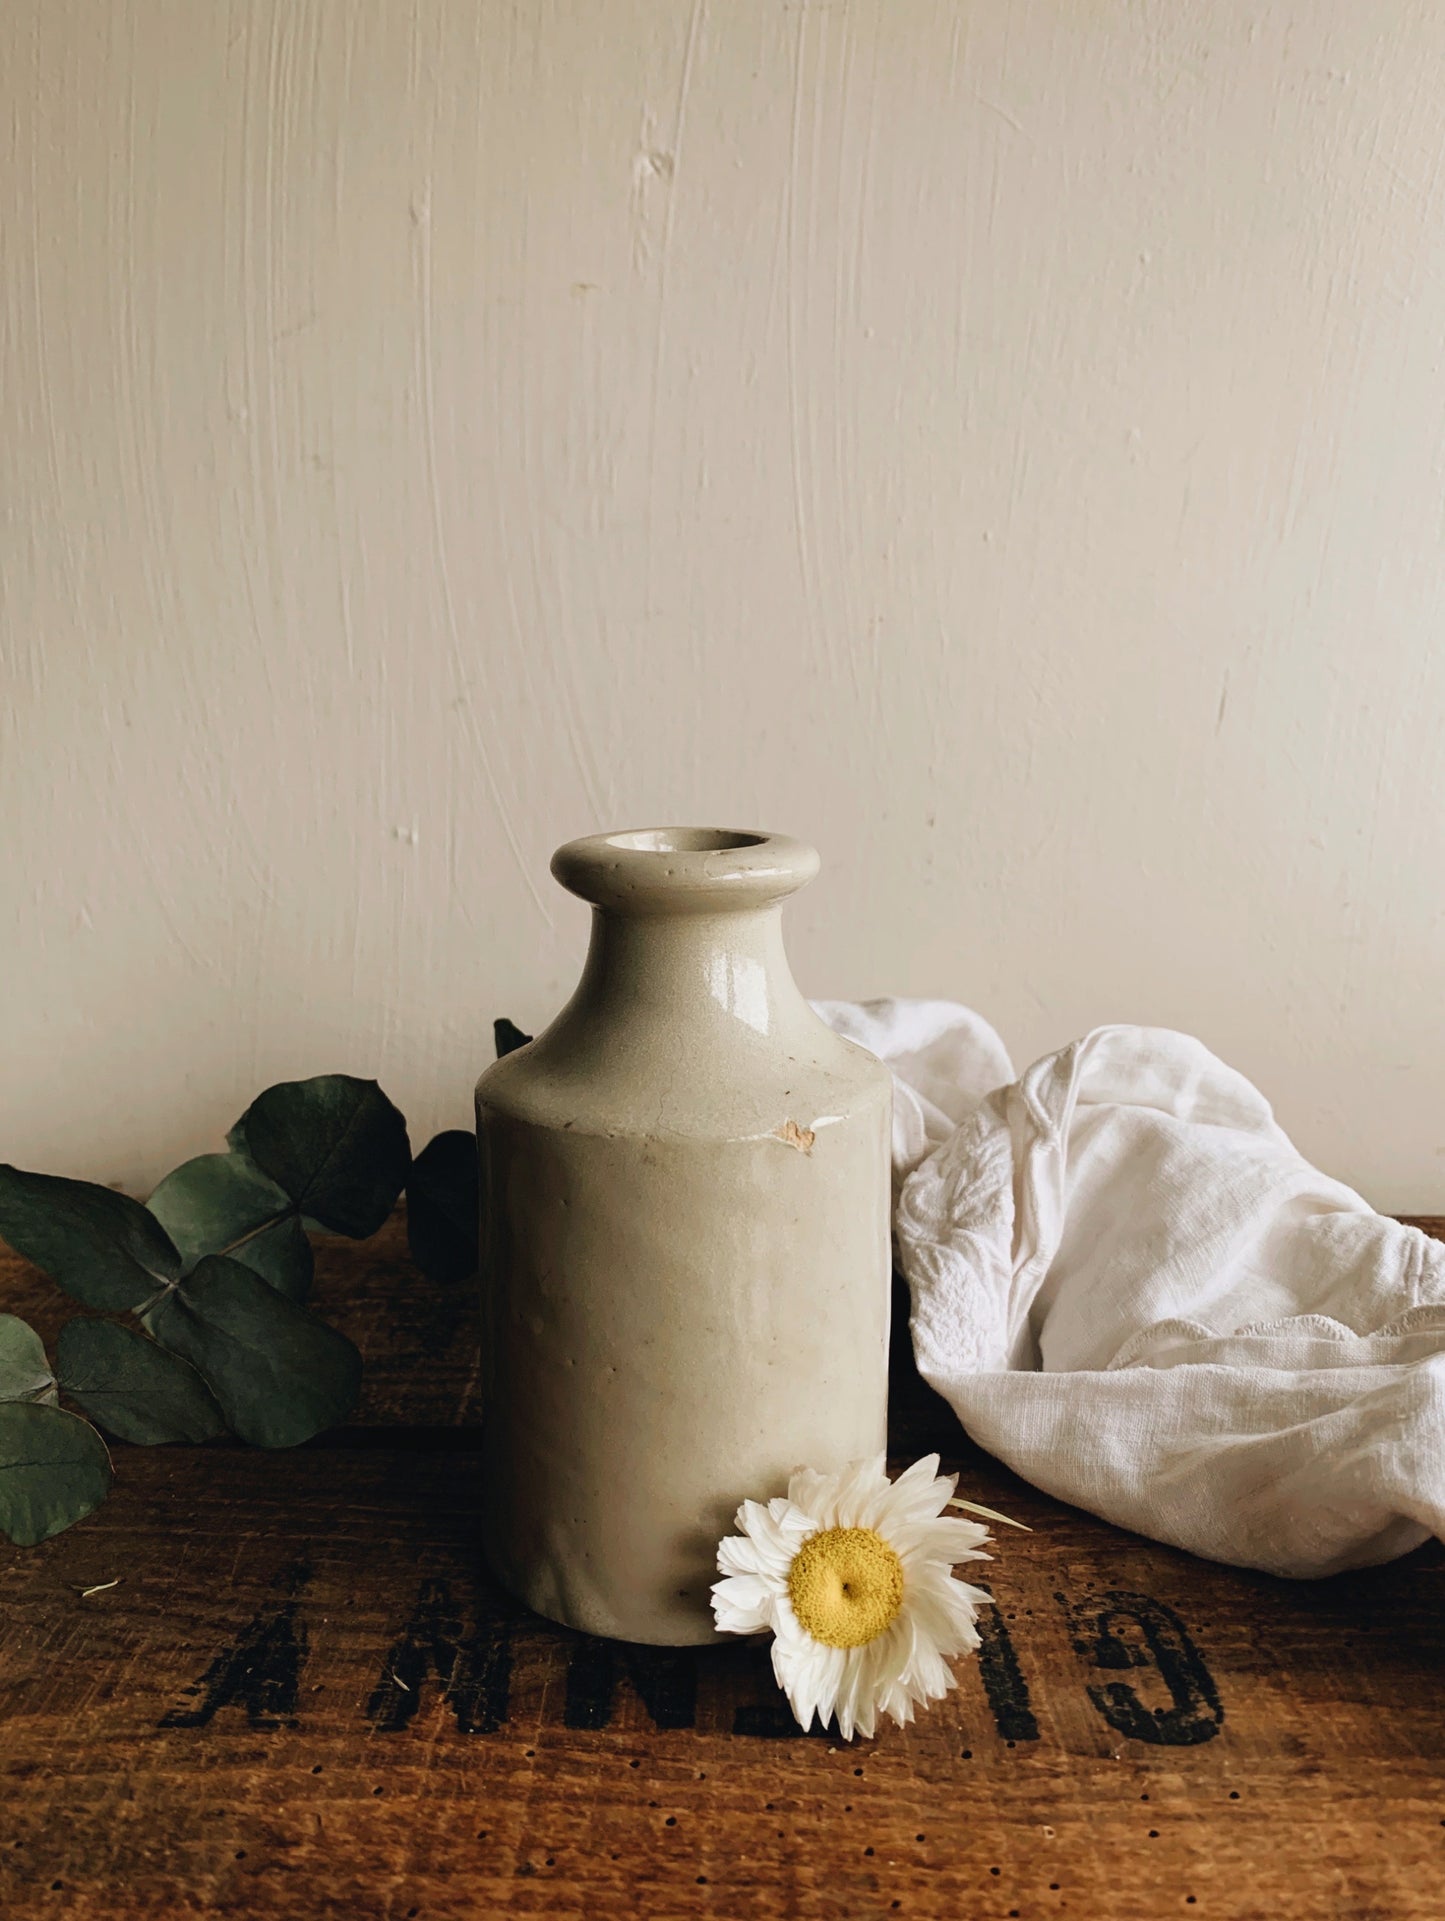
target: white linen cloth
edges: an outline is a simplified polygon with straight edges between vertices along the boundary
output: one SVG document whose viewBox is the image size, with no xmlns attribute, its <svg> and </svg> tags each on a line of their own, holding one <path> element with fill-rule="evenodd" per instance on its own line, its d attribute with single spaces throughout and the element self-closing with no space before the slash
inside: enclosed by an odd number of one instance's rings
<svg viewBox="0 0 1445 1921">
<path fill-rule="evenodd" d="M 1358 1194 L 1312 1169 L 1283 1134 L 1260 1092 L 1191 1037 L 1166 1030 L 1121 1026 L 1099 1028 L 1016 1076 L 1000 1039 L 981 1017 L 948 1002 L 820 1003 L 829 1023 L 888 1062 L 895 1076 L 894 1159 L 897 1244 L 912 1297 L 911 1329 L 918 1366 L 977 1442 L 1039 1488 L 1121 1525 L 1212 1559 L 1301 1578 L 1386 1561 L 1445 1531 L 1445 1245 L 1373 1211 Z"/>
</svg>

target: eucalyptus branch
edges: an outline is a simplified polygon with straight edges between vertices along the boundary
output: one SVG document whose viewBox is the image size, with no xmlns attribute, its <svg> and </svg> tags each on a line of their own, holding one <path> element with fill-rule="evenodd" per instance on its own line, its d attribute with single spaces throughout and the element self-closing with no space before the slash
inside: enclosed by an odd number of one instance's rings
<svg viewBox="0 0 1445 1921">
<path fill-rule="evenodd" d="M 437 1284 L 460 1283 L 477 1265 L 479 1199 L 475 1137 L 464 1129 L 439 1133 L 413 1162 L 403 1117 L 374 1081 L 335 1075 L 279 1084 L 260 1094 L 229 1132 L 225 1151 L 194 1157 L 169 1173 L 145 1204 L 97 1184 L 0 1166 L 0 1236 L 87 1310 L 60 1328 L 53 1366 L 37 1333 L 18 1317 L 0 1311 L 0 1532 L 19 1545 L 33 1545 L 72 1525 L 104 1501 L 111 1479 L 111 1458 L 94 1422 L 117 1440 L 137 1445 L 206 1442 L 226 1434 L 266 1447 L 294 1446 L 349 1416 L 359 1392 L 361 1363 L 356 1347 L 305 1307 L 314 1267 L 307 1226 L 360 1239 L 380 1229 L 406 1186 L 408 1241 L 417 1264 Z M 505 1019 L 495 1023 L 498 1055 L 526 1043 L 527 1035 Z"/>
<path fill-rule="evenodd" d="M 53 1370 L 37 1334 L 16 1317 L 0 1314 L 0 1532 L 29 1545 L 63 1530 L 99 1504 L 111 1483 L 110 1454 L 86 1414 L 117 1439 L 143 1445 L 211 1440 L 225 1433 L 268 1448 L 297 1445 L 348 1416 L 359 1393 L 361 1361 L 354 1345 L 305 1308 L 314 1263 L 305 1224 L 361 1239 L 377 1231 L 392 1211 L 412 1163 L 404 1118 L 374 1082 L 337 1074 L 272 1086 L 255 1100 L 228 1134 L 226 1151 L 188 1160 L 162 1181 L 146 1205 L 99 1185 L 0 1166 L 0 1235 L 98 1317 L 127 1313 L 140 1321 L 77 1317 L 61 1328 Z"/>
<path fill-rule="evenodd" d="M 299 1206 L 292 1204 L 240 1235 L 227 1246 L 216 1251 L 221 1255 L 230 1256 L 272 1228 L 289 1219 L 301 1219 Z"/>
</svg>

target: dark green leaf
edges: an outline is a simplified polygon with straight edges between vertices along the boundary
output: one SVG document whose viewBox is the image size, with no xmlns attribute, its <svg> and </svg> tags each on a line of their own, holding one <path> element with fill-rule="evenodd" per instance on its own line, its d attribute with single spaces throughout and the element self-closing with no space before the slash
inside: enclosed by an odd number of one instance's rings
<svg viewBox="0 0 1445 1921">
<path fill-rule="evenodd" d="M 27 1323 L 14 1315 L 0 1314 L 0 1402 L 19 1401 L 54 1401 L 56 1397 L 53 1378 L 41 1339 Z"/>
<path fill-rule="evenodd" d="M 410 1154 L 404 1119 L 375 1082 L 340 1074 L 275 1085 L 257 1098 L 228 1136 L 231 1147 L 243 1146 L 256 1166 L 286 1192 L 302 1214 L 334 1232 L 361 1238 L 378 1231 L 394 1206 L 407 1172 Z"/>
<path fill-rule="evenodd" d="M 470 1131 L 450 1130 L 436 1135 L 413 1161 L 407 1180 L 407 1226 L 409 1248 L 420 1269 L 432 1279 L 456 1283 L 475 1272 L 478 1265 L 478 1169 L 476 1136 Z"/>
<path fill-rule="evenodd" d="M 96 1184 L 24 1171 L 0 1164 L 0 1233 L 14 1250 L 32 1262 L 84 1305 L 103 1310 L 136 1308 L 157 1291 L 158 1279 L 175 1279 L 181 1272 L 180 1256 L 157 1220 L 137 1201 Z"/>
<path fill-rule="evenodd" d="M 529 1044 L 534 1037 L 525 1033 L 507 1018 L 503 1017 L 493 1020 L 496 1055 L 499 1059 L 521 1047 Z"/>
<path fill-rule="evenodd" d="M 241 1439 L 267 1448 L 297 1445 L 343 1419 L 355 1405 L 362 1366 L 355 1346 L 306 1310 L 292 1304 L 247 1268 L 227 1257 L 208 1257 L 146 1316 L 148 1327 L 160 1343 L 192 1364 L 201 1373 L 220 1405 L 228 1426 Z"/>
<path fill-rule="evenodd" d="M 73 1319 L 62 1328 L 57 1343 L 57 1373 L 62 1390 L 117 1439 L 141 1445 L 212 1440 L 226 1431 L 221 1411 L 199 1374 L 186 1362 L 132 1329 L 103 1320 Z"/>
<path fill-rule="evenodd" d="M 33 1546 L 72 1525 L 104 1501 L 111 1479 L 110 1460 L 102 1439 L 86 1421 L 61 1409 L 24 1402 L 0 1403 L 0 1530 L 17 1546 Z"/>
<path fill-rule="evenodd" d="M 244 1151 L 198 1156 L 175 1169 L 157 1188 L 146 1205 L 167 1230 L 189 1270 L 203 1256 L 226 1251 L 294 1301 L 303 1301 L 309 1293 L 313 1266 L 312 1253 L 294 1206 L 284 1190 L 262 1173 Z"/>
</svg>

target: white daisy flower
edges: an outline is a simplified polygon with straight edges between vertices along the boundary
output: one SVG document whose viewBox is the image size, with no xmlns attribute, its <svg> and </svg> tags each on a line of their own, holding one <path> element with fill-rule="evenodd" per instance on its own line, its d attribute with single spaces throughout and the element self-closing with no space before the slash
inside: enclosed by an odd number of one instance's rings
<svg viewBox="0 0 1445 1921">
<path fill-rule="evenodd" d="M 802 1728 L 808 1728 L 816 1711 L 821 1728 L 835 1715 L 842 1738 L 872 1737 L 879 1711 L 906 1725 L 916 1706 L 940 1699 L 955 1683 L 947 1659 L 977 1649 L 976 1608 L 993 1603 L 987 1593 L 953 1577 L 954 1564 L 992 1558 L 981 1550 L 989 1532 L 976 1522 L 943 1516 L 958 1477 L 938 1477 L 939 1456 L 920 1459 L 890 1484 L 882 1454 L 834 1476 L 803 1469 L 793 1472 L 786 1495 L 764 1504 L 744 1501 L 735 1520 L 740 1532 L 721 1541 L 712 1603 L 719 1630 L 742 1634 L 773 1630 L 773 1670 Z"/>
</svg>

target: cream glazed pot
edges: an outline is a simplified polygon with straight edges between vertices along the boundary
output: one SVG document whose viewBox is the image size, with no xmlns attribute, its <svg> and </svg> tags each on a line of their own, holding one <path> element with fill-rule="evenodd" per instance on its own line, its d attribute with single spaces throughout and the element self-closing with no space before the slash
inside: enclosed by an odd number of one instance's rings
<svg viewBox="0 0 1445 1921">
<path fill-rule="evenodd" d="M 779 1494 L 797 1464 L 829 1471 L 884 1448 L 890 1279 L 890 1074 L 877 1059 L 831 1032 L 794 985 L 782 944 L 781 903 L 818 872 L 815 850 L 781 835 L 670 827 L 590 837 L 564 845 L 551 862 L 555 878 L 594 907 L 590 948 L 577 992 L 545 1033 L 487 1069 L 476 1087 L 484 1233 L 483 1539 L 501 1581 L 539 1614 L 595 1634 L 666 1646 L 711 1641 L 715 1549 L 742 1498 Z"/>
</svg>

